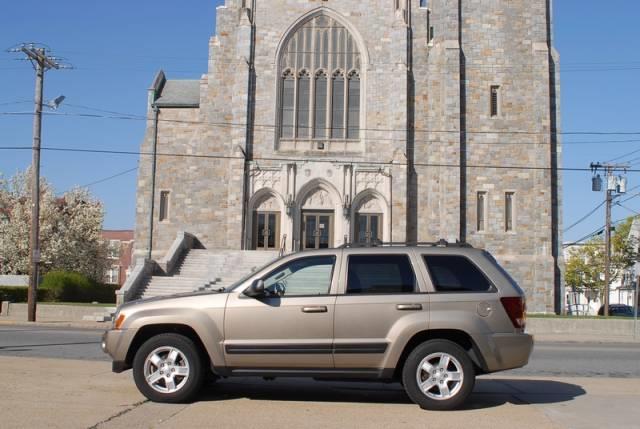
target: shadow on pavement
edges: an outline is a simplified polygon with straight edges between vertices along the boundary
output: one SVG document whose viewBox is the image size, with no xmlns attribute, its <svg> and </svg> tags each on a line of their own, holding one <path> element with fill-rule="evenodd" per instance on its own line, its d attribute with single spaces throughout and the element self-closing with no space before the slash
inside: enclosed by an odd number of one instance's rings
<svg viewBox="0 0 640 429">
<path fill-rule="evenodd" d="M 267 381 L 257 378 L 236 378 L 223 380 L 205 386 L 199 398 L 202 402 L 221 401 L 245 398 L 253 400 L 318 402 L 388 404 L 412 404 L 399 383 L 343 382 L 333 382 L 315 381 L 308 379 L 279 379 L 272 381 Z M 498 379 L 478 379 L 473 392 L 464 409 L 476 409 L 491 408 L 509 403 L 518 405 L 529 404 L 548 404 L 570 401 L 586 393 L 582 387 L 573 384 L 548 380 Z"/>
</svg>

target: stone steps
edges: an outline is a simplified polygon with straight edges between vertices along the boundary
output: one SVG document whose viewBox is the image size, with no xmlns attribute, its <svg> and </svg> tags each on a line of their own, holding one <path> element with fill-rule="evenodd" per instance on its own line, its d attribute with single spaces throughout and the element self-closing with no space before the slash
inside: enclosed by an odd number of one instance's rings
<svg viewBox="0 0 640 429">
<path fill-rule="evenodd" d="M 179 263 L 174 276 L 153 276 L 149 279 L 145 288 L 139 297 L 144 298 L 203 290 L 211 290 L 228 286 L 244 276 L 278 257 L 278 252 L 251 251 L 191 249 Z"/>
</svg>

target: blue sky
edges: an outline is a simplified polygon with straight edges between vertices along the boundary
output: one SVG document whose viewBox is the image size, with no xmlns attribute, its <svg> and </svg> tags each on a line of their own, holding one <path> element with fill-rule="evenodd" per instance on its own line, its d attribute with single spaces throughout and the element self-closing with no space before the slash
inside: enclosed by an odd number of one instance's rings
<svg viewBox="0 0 640 429">
<path fill-rule="evenodd" d="M 215 30 L 215 8 L 222 1 L 190 0 L 180 2 L 165 0 L 113 0 L 106 2 L 79 0 L 40 1 L 24 0 L 5 2 L 0 19 L 0 48 L 8 48 L 22 41 L 43 42 L 50 46 L 55 54 L 68 58 L 75 70 L 47 72 L 44 98 L 51 99 L 61 94 L 67 96 L 60 113 L 100 113 L 86 108 L 144 115 L 146 111 L 146 92 L 156 71 L 162 67 L 171 78 L 199 78 L 207 69 L 207 41 Z M 640 132 L 640 95 L 640 28 L 637 24 L 640 3 L 627 0 L 555 0 L 555 28 L 556 46 L 561 55 L 562 127 L 564 131 Z M 81 118 L 73 116 L 45 116 L 43 144 L 49 146 L 138 151 L 144 131 L 144 121 Z M 136 167 L 138 161 L 136 156 L 46 152 L 42 159 L 42 172 L 60 193 L 76 185 L 85 185 Z M 640 134 L 634 136 L 612 135 L 588 136 L 564 135 L 563 163 L 564 167 L 587 167 L 591 161 L 607 161 L 640 148 Z M 0 52 L 0 112 L 32 111 L 33 74 L 28 63 L 13 60 L 18 55 Z M 133 228 L 135 219 L 135 171 L 90 187 L 91 191 L 105 203 L 107 213 L 105 228 Z M 591 192 L 588 172 L 564 172 L 564 226 L 569 226 L 600 203 L 605 195 Z M 31 145 L 32 117 L 0 115 L 0 146 Z M 0 151 L 0 172 L 10 175 L 30 164 L 30 152 Z M 602 209 L 565 234 L 564 241 L 577 239 L 602 226 L 604 215 Z M 623 203 L 628 208 L 614 207 L 613 218 L 620 219 L 633 213 L 628 209 L 640 211 L 639 196 Z M 629 188 L 640 185 L 640 174 L 629 173 Z M 619 161 L 640 157 L 639 152 Z M 636 139 L 634 142 L 601 142 Z M 640 187 L 627 196 L 633 197 Z"/>
</svg>

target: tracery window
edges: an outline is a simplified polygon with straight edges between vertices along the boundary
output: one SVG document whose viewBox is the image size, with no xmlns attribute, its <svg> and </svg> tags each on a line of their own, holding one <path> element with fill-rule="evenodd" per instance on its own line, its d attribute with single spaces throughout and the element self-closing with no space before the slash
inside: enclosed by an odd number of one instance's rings
<svg viewBox="0 0 640 429">
<path fill-rule="evenodd" d="M 288 38 L 280 54 L 279 65 L 281 72 L 278 88 L 280 101 L 279 112 L 279 137 L 283 139 L 312 140 L 356 140 L 360 138 L 361 77 L 361 56 L 354 38 L 344 26 L 329 16 L 320 14 L 313 17 L 304 23 Z"/>
</svg>

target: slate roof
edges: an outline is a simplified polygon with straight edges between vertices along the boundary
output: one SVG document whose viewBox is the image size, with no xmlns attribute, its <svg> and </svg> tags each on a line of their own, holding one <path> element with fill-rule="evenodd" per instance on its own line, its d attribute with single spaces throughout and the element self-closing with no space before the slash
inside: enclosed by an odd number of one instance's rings
<svg viewBox="0 0 640 429">
<path fill-rule="evenodd" d="M 200 99 L 200 80 L 166 80 L 162 88 L 158 97 L 155 101 L 155 105 L 159 107 L 166 107 L 183 108 L 190 107 L 195 108 L 199 107 Z"/>
</svg>

